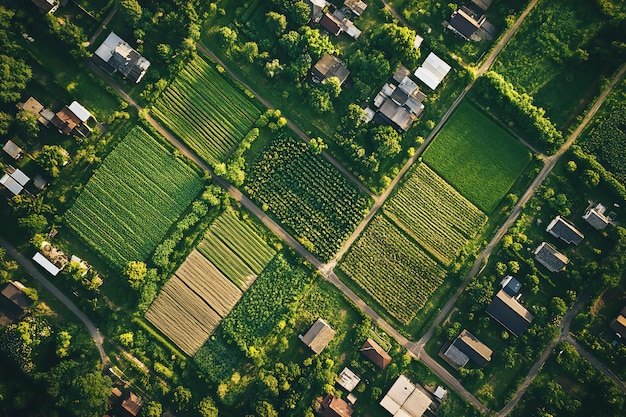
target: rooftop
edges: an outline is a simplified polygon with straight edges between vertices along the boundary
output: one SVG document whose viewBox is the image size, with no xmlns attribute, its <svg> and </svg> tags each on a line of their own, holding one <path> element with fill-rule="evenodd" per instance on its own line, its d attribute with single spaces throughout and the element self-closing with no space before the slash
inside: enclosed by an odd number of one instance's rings
<svg viewBox="0 0 626 417">
<path fill-rule="evenodd" d="M 328 394 L 324 399 L 321 404 L 322 410 L 322 415 L 325 417 L 348 417 L 352 415 L 353 411 L 351 407 L 347 402 L 342 399 L 338 398 L 331 394 Z"/>
<path fill-rule="evenodd" d="M 511 296 L 515 296 L 519 291 L 521 288 L 521 284 L 518 280 L 513 277 L 509 275 L 502 280 L 500 284 L 502 288 L 507 294 Z"/>
<path fill-rule="evenodd" d="M 414 75 L 421 81 L 434 91 L 452 68 L 449 65 L 432 52 L 431 52 L 419 68 L 415 71 Z"/>
<path fill-rule="evenodd" d="M 569 259 L 564 255 L 559 252 L 551 245 L 546 242 L 542 242 L 534 252 L 536 260 L 545 267 L 552 272 L 557 272 L 562 271 L 569 262 Z"/>
<path fill-rule="evenodd" d="M 466 329 L 464 329 L 453 343 L 453 345 L 468 356 L 472 360 L 480 366 L 483 366 L 490 361 L 493 351 L 485 345 Z"/>
<path fill-rule="evenodd" d="M 390 364 L 392 359 L 390 355 L 377 343 L 372 339 L 368 338 L 360 349 L 360 352 L 367 358 L 377 366 L 382 369 L 384 369 Z"/>
<path fill-rule="evenodd" d="M 414 385 L 407 377 L 401 374 L 381 401 L 380 405 L 393 415 L 400 417 L 421 417 L 430 406 L 432 402 L 429 395 L 418 385 Z"/>
<path fill-rule="evenodd" d="M 584 236 L 575 226 L 566 219 L 560 216 L 556 216 L 549 224 L 545 231 L 569 244 L 573 243 L 573 244 L 577 245 L 583 240 Z"/>
<path fill-rule="evenodd" d="M 518 336 L 528 328 L 533 320 L 533 315 L 523 306 L 511 296 L 507 294 L 504 290 L 500 290 L 493 299 L 492 303 L 488 306 L 486 311 L 491 317 L 502 325 L 515 336 Z"/>
<path fill-rule="evenodd" d="M 606 207 L 599 203 L 594 207 L 588 209 L 582 217 L 589 224 L 593 227 L 598 230 L 604 229 L 610 222 L 610 218 L 605 215 Z"/>
<path fill-rule="evenodd" d="M 350 73 L 350 72 L 346 67 L 344 62 L 339 58 L 329 54 L 325 54 L 314 66 L 311 71 L 314 80 L 324 83 L 328 78 L 337 77 L 341 84 L 346 80 Z"/>
<path fill-rule="evenodd" d="M 14 159 L 17 160 L 21 159 L 23 156 L 23 150 L 12 141 L 10 140 L 9 139 L 3 147 L 4 152 L 5 152 Z"/>
<path fill-rule="evenodd" d="M 12 302 L 21 309 L 24 310 L 29 307 L 32 303 L 32 301 L 23 291 L 25 288 L 23 284 L 18 281 L 9 282 L 2 292 L 2 294 L 4 297 Z"/>
<path fill-rule="evenodd" d="M 349 392 L 350 392 L 358 385 L 361 380 L 353 371 L 346 367 L 345 367 L 339 375 L 336 381 L 338 384 Z"/>
<path fill-rule="evenodd" d="M 302 342 L 311 349 L 314 353 L 318 354 L 321 353 L 334 337 L 336 333 L 332 327 L 322 319 L 318 318 L 317 320 L 302 338 Z"/>
</svg>

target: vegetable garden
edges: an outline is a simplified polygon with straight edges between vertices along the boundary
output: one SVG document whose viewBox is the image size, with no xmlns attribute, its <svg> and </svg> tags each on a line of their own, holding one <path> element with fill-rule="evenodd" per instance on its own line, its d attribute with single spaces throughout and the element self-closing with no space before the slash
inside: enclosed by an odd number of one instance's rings
<svg viewBox="0 0 626 417">
<path fill-rule="evenodd" d="M 408 324 L 442 283 L 446 275 L 446 270 L 387 219 L 379 214 L 371 223 L 352 248 L 339 267 L 343 271 L 394 317 L 401 323 Z"/>
<path fill-rule="evenodd" d="M 326 261 L 332 257 L 364 216 L 372 202 L 363 194 L 320 155 L 314 154 L 306 144 L 286 136 L 280 135 L 268 143 L 252 168 L 246 187 L 247 193 L 261 206 L 268 210 L 310 251 Z"/>
<path fill-rule="evenodd" d="M 435 171 L 464 196 L 487 214 L 493 211 L 531 160 L 530 152 L 502 128 L 498 126 L 477 109 L 469 104 L 463 102 L 457 109 L 424 153 L 423 160 Z"/>
<path fill-rule="evenodd" d="M 212 165 L 224 161 L 250 129 L 261 112 L 251 100 L 225 80 L 213 67 L 199 57 L 195 57 L 177 76 L 167 89 L 163 92 L 151 110 L 154 115 L 178 136 L 199 156 Z"/>
<path fill-rule="evenodd" d="M 145 260 L 163 238 L 171 226 L 200 191 L 204 182 L 193 169 L 177 158 L 141 128 L 135 126 L 110 154 L 90 179 L 73 205 L 64 215 L 64 220 L 71 229 L 106 259 L 121 269 L 131 260 Z"/>
<path fill-rule="evenodd" d="M 400 228 L 445 265 L 452 263 L 468 240 L 474 237 L 483 227 L 487 219 L 485 215 L 434 172 L 424 164 L 420 163 L 394 197 L 387 202 L 384 210 L 386 215 Z"/>
</svg>

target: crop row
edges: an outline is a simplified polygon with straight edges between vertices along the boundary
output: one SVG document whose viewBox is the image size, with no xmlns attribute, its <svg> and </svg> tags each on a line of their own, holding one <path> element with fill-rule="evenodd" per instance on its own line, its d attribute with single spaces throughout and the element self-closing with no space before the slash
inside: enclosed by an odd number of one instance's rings
<svg viewBox="0 0 626 417">
<path fill-rule="evenodd" d="M 179 74 L 157 101 L 152 109 L 153 114 L 175 133 L 197 154 L 211 164 L 223 161 L 250 129 L 260 112 L 249 99 L 229 83 L 214 69 L 199 57 L 195 57 Z"/>
<path fill-rule="evenodd" d="M 190 356 L 194 354 L 204 343 L 220 321 L 220 316 L 175 275 L 166 284 L 157 298 L 146 313 L 145 317 L 182 350 Z"/>
<path fill-rule="evenodd" d="M 376 216 L 352 248 L 339 267 L 397 320 L 405 324 L 410 322 L 442 283 L 446 275 L 446 270 L 383 216 Z"/>
<path fill-rule="evenodd" d="M 445 264 L 448 265 L 454 260 L 468 240 L 474 237 L 483 227 L 487 219 L 486 215 L 479 210 L 425 164 L 420 164 L 409 177 L 394 197 L 390 199 L 385 208 L 385 212 L 397 225 Z"/>
<path fill-rule="evenodd" d="M 141 128 L 135 127 L 110 154 L 96 171 L 72 206 L 64 215 L 65 223 L 98 252 L 116 266 L 122 268 L 129 260 L 144 260 L 162 239 L 171 225 L 181 214 L 202 188 L 202 179 L 188 166 L 174 156 Z"/>
<path fill-rule="evenodd" d="M 371 202 L 365 196 L 320 155 L 315 154 L 309 150 L 306 144 L 287 136 L 278 136 L 267 144 L 262 154 L 252 168 L 246 188 L 247 193 L 260 205 L 266 205 L 270 212 L 304 244 L 312 252 L 325 260 L 329 260 L 339 248 L 365 214 Z"/>
</svg>

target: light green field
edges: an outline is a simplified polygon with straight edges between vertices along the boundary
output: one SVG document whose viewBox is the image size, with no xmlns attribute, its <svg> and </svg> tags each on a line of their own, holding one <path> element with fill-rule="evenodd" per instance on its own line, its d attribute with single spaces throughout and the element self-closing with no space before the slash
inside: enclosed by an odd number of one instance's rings
<svg viewBox="0 0 626 417">
<path fill-rule="evenodd" d="M 457 109 L 424 153 L 423 160 L 435 171 L 463 195 L 487 214 L 493 211 L 531 160 L 531 153 L 506 131 L 497 125 L 476 108 L 467 103 L 462 103 Z"/>
</svg>

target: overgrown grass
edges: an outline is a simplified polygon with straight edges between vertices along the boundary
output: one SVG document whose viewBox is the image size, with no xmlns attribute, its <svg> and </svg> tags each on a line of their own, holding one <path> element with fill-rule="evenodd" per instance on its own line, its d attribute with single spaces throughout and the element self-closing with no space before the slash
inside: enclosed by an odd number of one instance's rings
<svg viewBox="0 0 626 417">
<path fill-rule="evenodd" d="M 426 163 L 468 199 L 488 214 L 493 211 L 515 182 L 531 159 L 531 153 L 508 133 L 468 103 L 462 103 L 455 112 L 425 152 L 423 158 Z"/>
</svg>

